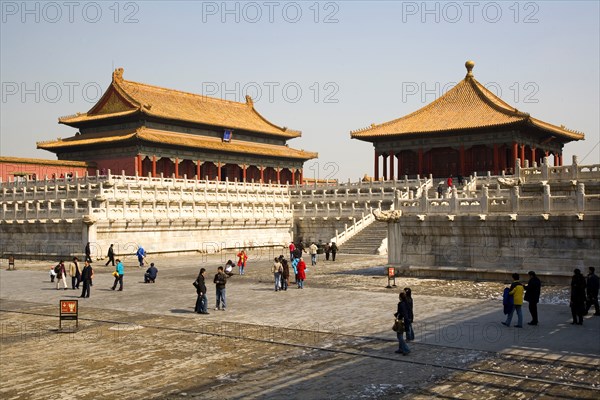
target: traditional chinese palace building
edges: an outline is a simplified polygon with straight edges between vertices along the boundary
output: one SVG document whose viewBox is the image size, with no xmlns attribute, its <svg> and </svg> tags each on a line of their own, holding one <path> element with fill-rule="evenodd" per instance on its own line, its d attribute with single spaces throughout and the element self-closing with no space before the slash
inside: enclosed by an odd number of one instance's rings
<svg viewBox="0 0 600 400">
<path fill-rule="evenodd" d="M 317 157 L 317 153 L 309 152 L 288 147 L 287 141 L 300 136 L 300 132 L 275 125 L 268 121 L 255 110 L 252 99 L 247 95 L 245 103 L 212 98 L 125 80 L 122 67 L 114 71 L 111 84 L 98 102 L 88 112 L 60 118 L 59 123 L 77 128 L 78 132 L 70 138 L 38 143 L 38 148 L 56 153 L 59 160 L 94 162 L 99 171 L 124 172 L 128 175 L 179 177 L 225 181 L 271 182 L 285 184 L 303 183 L 303 162 Z"/>
<path fill-rule="evenodd" d="M 562 146 L 571 141 L 584 139 L 584 134 L 542 121 L 514 108 L 495 95 L 476 80 L 472 72 L 475 62 L 467 61 L 465 65 L 467 69 L 466 77 L 453 88 L 430 104 L 404 117 L 380 124 L 373 124 L 367 128 L 351 132 L 351 138 L 374 143 L 374 178 L 388 180 L 407 175 L 431 175 L 438 177 L 461 174 L 467 176 L 475 172 L 482 173 L 489 171 L 496 175 L 502 171 L 512 173 L 517 159 L 540 165 L 542 158 L 552 155 L 555 166 L 562 166 Z"/>
</svg>

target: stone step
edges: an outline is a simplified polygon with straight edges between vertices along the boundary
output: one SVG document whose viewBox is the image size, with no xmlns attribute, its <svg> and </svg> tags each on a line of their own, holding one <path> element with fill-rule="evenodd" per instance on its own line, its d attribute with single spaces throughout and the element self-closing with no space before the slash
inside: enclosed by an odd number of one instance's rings
<svg viewBox="0 0 600 400">
<path fill-rule="evenodd" d="M 387 237 L 387 224 L 382 224 L 374 221 L 372 224 L 342 245 L 340 247 L 341 252 L 349 254 L 376 254 L 378 249 L 382 243 L 383 239 Z"/>
</svg>

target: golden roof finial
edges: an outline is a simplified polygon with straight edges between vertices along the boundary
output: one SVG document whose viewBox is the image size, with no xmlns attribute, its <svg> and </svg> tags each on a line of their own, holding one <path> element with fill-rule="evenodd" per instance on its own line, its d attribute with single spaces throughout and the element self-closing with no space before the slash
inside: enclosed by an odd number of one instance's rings
<svg viewBox="0 0 600 400">
<path fill-rule="evenodd" d="M 249 106 L 253 107 L 253 103 L 254 104 L 252 99 L 251 96 L 247 95 L 245 96 L 246 102 L 246 104 Z"/>
<path fill-rule="evenodd" d="M 123 80 L 123 75 L 124 69 L 122 68 L 118 68 L 114 70 L 113 75 L 113 81 L 119 81 L 119 82 Z"/>
<path fill-rule="evenodd" d="M 472 71 L 474 67 L 475 63 L 473 62 L 475 61 L 470 60 L 466 61 L 465 66 L 467 70 L 467 77 L 472 77 L 473 75 Z"/>
</svg>

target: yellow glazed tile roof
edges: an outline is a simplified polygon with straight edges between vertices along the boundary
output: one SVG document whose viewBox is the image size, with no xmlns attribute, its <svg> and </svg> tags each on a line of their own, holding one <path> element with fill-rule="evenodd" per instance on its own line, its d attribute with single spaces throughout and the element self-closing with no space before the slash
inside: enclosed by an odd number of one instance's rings
<svg viewBox="0 0 600 400">
<path fill-rule="evenodd" d="M 7 157 L 0 157 L 0 163 L 28 164 L 41 165 L 58 166 L 81 167 L 85 168 L 87 167 L 94 166 L 95 162 L 74 161 L 62 160 L 54 160 L 31 158 Z"/>
<path fill-rule="evenodd" d="M 123 79 L 123 68 L 118 68 L 113 74 L 113 79 L 110 86 L 96 105 L 86 113 L 79 113 L 75 115 L 59 118 L 59 123 L 74 126 L 90 121 L 106 119 L 138 113 L 161 118 L 222 127 L 235 130 L 236 129 L 251 131 L 287 138 L 299 137 L 301 132 L 277 126 L 268 121 L 255 110 L 252 99 L 247 95 L 245 103 L 223 100 L 195 94 L 129 81 Z"/>
<path fill-rule="evenodd" d="M 37 148 L 56 152 L 61 149 L 103 144 L 114 144 L 134 140 L 192 148 L 223 152 L 247 154 L 272 157 L 288 158 L 306 160 L 318 157 L 318 153 L 295 149 L 286 146 L 249 142 L 232 139 L 231 142 L 223 142 L 221 139 L 197 135 L 158 130 L 142 127 L 134 130 L 124 130 L 108 132 L 100 132 L 93 134 L 78 135 L 65 139 L 37 143 Z"/>
<path fill-rule="evenodd" d="M 364 140 L 373 140 L 380 137 L 391 137 L 412 134 L 441 133 L 452 131 L 507 126 L 521 124 L 532 126 L 572 140 L 580 140 L 584 138 L 584 134 L 544 122 L 516 109 L 495 95 L 478 82 L 472 75 L 473 62 L 469 61 L 466 64 L 468 72 L 465 78 L 445 94 L 426 106 L 412 113 L 401 118 L 380 124 L 373 124 L 369 127 L 351 132 L 351 137 Z"/>
</svg>

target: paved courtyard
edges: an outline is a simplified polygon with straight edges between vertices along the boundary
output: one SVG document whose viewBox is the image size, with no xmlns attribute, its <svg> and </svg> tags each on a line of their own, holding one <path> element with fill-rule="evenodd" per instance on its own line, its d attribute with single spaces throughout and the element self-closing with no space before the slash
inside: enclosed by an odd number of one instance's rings
<svg viewBox="0 0 600 400">
<path fill-rule="evenodd" d="M 19 261 L 15 271 L 0 270 L 0 364 L 0 397 L 8 399 L 52 399 L 143 398 L 172 399 L 190 397 L 214 399 L 269 398 L 356 399 L 429 398 L 599 398 L 600 392 L 600 317 L 587 316 L 583 326 L 571 326 L 566 287 L 544 287 L 538 327 L 504 328 L 500 294 L 505 285 L 500 282 L 476 282 L 407 278 L 397 278 L 397 287 L 389 290 L 382 269 L 386 257 L 341 255 L 335 263 L 320 260 L 316 267 L 309 266 L 305 290 L 298 290 L 293 284 L 287 292 L 274 292 L 270 267 L 273 254 L 266 251 L 251 258 L 245 276 L 232 276 L 227 285 L 227 312 L 209 310 L 210 316 L 192 313 L 196 297 L 192 283 L 201 267 L 207 268 L 210 282 L 217 268 L 234 255 L 148 257 L 160 268 L 156 284 L 143 284 L 143 270 L 138 268 L 133 257 L 125 257 L 124 292 L 110 291 L 112 268 L 99 261 L 94 263 L 95 277 L 90 299 L 80 299 L 79 331 L 58 334 L 58 299 L 77 299 L 79 291 L 55 289 L 47 274 L 53 263 Z M 394 353 L 397 343 L 391 329 L 399 288 L 410 286 L 414 294 L 416 339 L 407 358 Z M 214 308 L 214 285 L 209 285 L 209 307 Z"/>
</svg>

